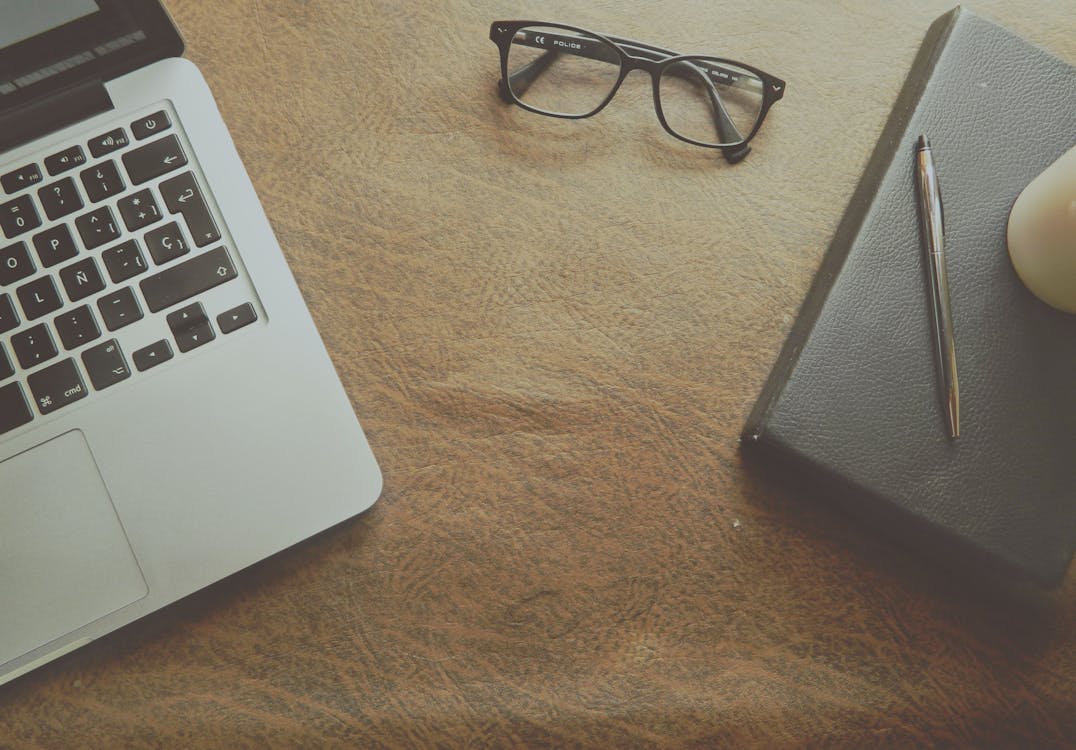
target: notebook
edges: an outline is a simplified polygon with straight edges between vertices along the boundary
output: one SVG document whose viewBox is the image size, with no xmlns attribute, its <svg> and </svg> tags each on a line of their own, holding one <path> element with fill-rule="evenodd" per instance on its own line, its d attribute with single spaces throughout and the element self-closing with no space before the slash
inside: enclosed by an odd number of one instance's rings
<svg viewBox="0 0 1076 750">
<path fill-rule="evenodd" d="M 766 472 L 813 486 L 816 495 L 843 504 L 917 549 L 929 549 L 939 562 L 988 576 L 1028 578 L 1047 586 L 1058 585 L 1071 561 L 1076 535 L 1076 317 L 1048 308 L 1023 287 L 1008 260 L 1005 229 L 1010 207 L 1022 188 L 1076 142 L 1076 69 L 987 20 L 959 7 L 939 19 L 930 29 L 862 179 L 851 200 L 788 339 L 742 433 L 743 452 Z M 913 179 L 914 143 L 921 133 L 931 141 L 944 200 L 947 256 L 960 388 L 961 438 L 949 438 L 939 387 Z"/>
<path fill-rule="evenodd" d="M 179 58 L 183 41 L 157 0 L 9 0 L 0 4 L 0 683 L 27 671 L 366 509 L 380 494 L 381 475 L 203 78 L 192 64 Z"/>
</svg>

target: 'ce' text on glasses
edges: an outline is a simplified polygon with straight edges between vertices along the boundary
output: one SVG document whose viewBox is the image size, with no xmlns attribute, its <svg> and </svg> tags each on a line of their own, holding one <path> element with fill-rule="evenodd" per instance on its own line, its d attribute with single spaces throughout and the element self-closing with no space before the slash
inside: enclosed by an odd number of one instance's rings
<svg viewBox="0 0 1076 750">
<path fill-rule="evenodd" d="M 502 98 L 533 112 L 556 117 L 578 119 L 594 115 L 608 104 L 629 72 L 640 68 L 651 75 L 655 112 L 664 129 L 678 139 L 704 147 L 721 149 L 728 162 L 737 163 L 751 151 L 748 142 L 755 136 L 770 107 L 783 96 L 786 82 L 748 65 L 716 56 L 684 55 L 642 43 L 558 24 L 527 21 L 498 21 L 491 25 L 490 38 L 500 49 L 501 77 L 499 88 Z"/>
</svg>

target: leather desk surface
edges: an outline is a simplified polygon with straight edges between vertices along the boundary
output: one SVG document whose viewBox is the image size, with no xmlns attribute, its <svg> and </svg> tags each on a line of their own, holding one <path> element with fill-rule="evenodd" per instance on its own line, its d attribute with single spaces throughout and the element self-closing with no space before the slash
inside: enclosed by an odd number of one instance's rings
<svg viewBox="0 0 1076 750">
<path fill-rule="evenodd" d="M 991 593 L 942 575 L 795 488 L 777 486 L 742 466 L 736 440 L 931 21 L 951 7 L 946 0 L 875 4 L 729 1 L 550 3 L 225 0 L 168 0 L 194 59 L 207 78 L 384 471 L 385 493 L 370 512 L 0 689 L 0 747 L 158 746 L 523 747 L 1076 747 L 1076 572 L 1053 594 Z M 677 49 L 738 58 L 788 80 L 788 94 L 771 112 L 748 158 L 737 167 L 666 136 L 654 116 L 648 81 L 633 74 L 608 109 L 590 121 L 556 121 L 502 105 L 494 93 L 498 54 L 486 35 L 491 20 L 514 17 L 559 20 Z M 1076 64 L 1076 3 L 983 0 L 971 8 Z"/>
</svg>

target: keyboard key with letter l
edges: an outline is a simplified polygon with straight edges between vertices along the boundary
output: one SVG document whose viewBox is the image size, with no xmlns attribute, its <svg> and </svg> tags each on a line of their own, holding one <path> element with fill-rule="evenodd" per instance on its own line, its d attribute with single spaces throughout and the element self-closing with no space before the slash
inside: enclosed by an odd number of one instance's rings
<svg viewBox="0 0 1076 750">
<path fill-rule="evenodd" d="M 27 423 L 33 419 L 33 414 L 22 391 L 20 384 L 16 382 L 0 387 L 0 435 L 10 431 Z"/>
<path fill-rule="evenodd" d="M 123 155 L 122 159 L 132 183 L 141 184 L 161 175 L 165 174 L 187 164 L 187 159 L 177 137 L 173 134 L 138 148 Z"/>
<path fill-rule="evenodd" d="M 18 288 L 17 295 L 23 310 L 28 320 L 34 320 L 63 307 L 63 302 L 58 290 L 51 276 L 46 275 L 38 278 Z"/>
<path fill-rule="evenodd" d="M 73 359 L 68 358 L 30 375 L 26 380 L 42 415 L 48 414 L 85 397 L 88 391 Z"/>
<path fill-rule="evenodd" d="M 183 215 L 196 246 L 203 247 L 220 239 L 220 234 L 192 172 L 188 171 L 161 183 L 160 190 L 166 206 L 171 213 Z"/>
<path fill-rule="evenodd" d="M 144 279 L 140 283 L 140 287 L 150 311 L 157 312 L 236 278 L 238 274 L 225 246 L 220 246 Z"/>
</svg>

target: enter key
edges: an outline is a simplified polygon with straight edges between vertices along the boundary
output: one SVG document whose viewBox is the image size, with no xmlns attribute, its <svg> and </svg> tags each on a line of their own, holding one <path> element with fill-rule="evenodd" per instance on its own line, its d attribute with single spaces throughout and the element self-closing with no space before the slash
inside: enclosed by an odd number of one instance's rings
<svg viewBox="0 0 1076 750">
<path fill-rule="evenodd" d="M 160 183 L 159 189 L 169 213 L 182 215 L 196 246 L 202 247 L 220 239 L 219 231 L 193 173 L 188 171 Z"/>
</svg>

